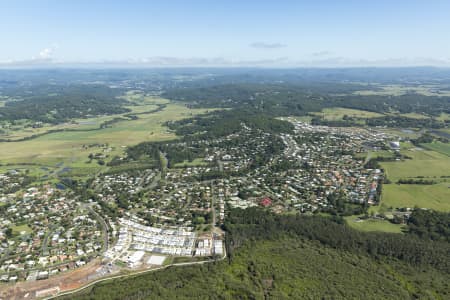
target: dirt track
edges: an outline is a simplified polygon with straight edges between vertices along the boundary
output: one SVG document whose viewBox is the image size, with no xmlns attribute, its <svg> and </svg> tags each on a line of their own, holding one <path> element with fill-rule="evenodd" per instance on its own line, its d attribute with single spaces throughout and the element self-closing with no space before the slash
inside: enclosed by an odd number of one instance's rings
<svg viewBox="0 0 450 300">
<path fill-rule="evenodd" d="M 61 292 L 74 289 L 86 284 L 88 281 L 88 276 L 94 274 L 101 264 L 99 259 L 95 259 L 83 267 L 62 273 L 45 280 L 40 280 L 29 282 L 25 281 L 14 284 L 10 284 L 0 285 L 0 299 L 36 299 L 36 292 L 44 293 L 42 291 L 48 290 L 49 295 L 52 294 L 52 290 Z"/>
</svg>

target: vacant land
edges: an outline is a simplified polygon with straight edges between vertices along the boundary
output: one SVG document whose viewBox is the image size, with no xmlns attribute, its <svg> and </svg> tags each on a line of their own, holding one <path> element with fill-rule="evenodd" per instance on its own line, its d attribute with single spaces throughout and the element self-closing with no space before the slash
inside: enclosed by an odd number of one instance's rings
<svg viewBox="0 0 450 300">
<path fill-rule="evenodd" d="M 0 164 L 14 164 L 18 165 L 29 164 L 34 164 L 40 167 L 45 167 L 55 172 L 61 171 L 67 172 L 74 168 L 79 172 L 89 174 L 95 173 L 101 167 L 94 161 L 88 163 L 88 154 L 101 152 L 110 158 L 121 153 L 128 146 L 137 144 L 144 141 L 158 141 L 174 139 L 176 135 L 163 125 L 168 121 L 172 121 L 190 117 L 207 112 L 207 109 L 191 109 L 182 104 L 170 103 L 164 99 L 148 97 L 141 97 L 142 104 L 133 107 L 133 111 L 138 114 L 136 119 L 128 119 L 119 121 L 99 130 L 85 131 L 66 131 L 47 134 L 34 139 L 17 142 L 0 142 Z M 164 108 L 157 112 L 150 112 L 157 107 L 154 106 L 162 103 L 166 104 Z M 95 124 L 84 124 L 90 126 L 97 126 L 99 121 L 97 119 Z M 99 145 L 108 145 L 102 147 Z"/>
<path fill-rule="evenodd" d="M 365 231 L 375 231 L 395 233 L 402 233 L 402 225 L 393 224 L 386 220 L 378 220 L 374 219 L 360 220 L 355 216 L 350 216 L 345 218 L 348 225 L 358 230 Z"/>
<path fill-rule="evenodd" d="M 391 115 L 405 117 L 413 119 L 426 119 L 430 117 L 423 114 L 415 113 L 404 113 L 402 114 L 393 114 Z"/>
<path fill-rule="evenodd" d="M 450 156 L 450 143 L 444 143 L 437 141 L 435 141 L 431 143 L 421 144 L 421 146 L 427 149 L 435 151 L 445 155 Z"/>
<path fill-rule="evenodd" d="M 412 139 L 416 139 L 417 138 L 421 135 L 421 131 L 417 130 L 409 129 L 405 129 L 397 128 L 399 129 L 393 128 L 384 128 L 380 131 L 382 132 L 391 134 L 406 138 Z"/>
<path fill-rule="evenodd" d="M 450 114 L 448 113 L 441 113 L 441 115 L 437 118 L 435 119 L 442 121 L 450 120 Z"/>
<path fill-rule="evenodd" d="M 416 206 L 423 208 L 428 208 L 440 211 L 450 211 L 450 181 L 433 185 L 409 185 L 387 184 L 383 185 L 383 194 L 382 201 L 386 206 L 395 208 L 408 207 L 412 208 Z"/>
<path fill-rule="evenodd" d="M 310 113 L 313 115 L 319 116 L 324 118 L 326 120 L 333 121 L 338 120 L 342 120 L 344 116 L 346 116 L 354 118 L 371 118 L 380 117 L 384 115 L 378 113 L 361 110 L 336 107 L 334 108 L 326 108 L 321 111 L 322 112 Z"/>
<path fill-rule="evenodd" d="M 447 155 L 442 154 L 435 151 L 426 150 L 418 148 L 413 148 L 408 150 L 402 150 L 401 153 L 412 158 L 403 161 L 383 162 L 382 165 L 386 172 L 389 179 L 394 182 L 402 178 L 415 178 L 420 177 L 435 178 L 439 178 L 442 176 L 450 176 L 450 161 Z"/>
<path fill-rule="evenodd" d="M 14 235 L 18 235 L 22 233 L 22 232 L 29 233 L 32 231 L 30 227 L 26 224 L 22 224 L 24 225 L 19 225 L 13 226 L 11 227 Z"/>
<path fill-rule="evenodd" d="M 448 177 L 450 176 L 450 160 L 448 156 L 437 151 L 425 150 L 421 148 L 411 148 L 400 151 L 403 155 L 413 158 L 400 161 L 384 162 L 380 163 L 385 170 L 388 178 L 392 183 L 383 185 L 382 202 L 385 206 L 394 208 L 407 207 L 415 207 L 415 206 L 443 211 L 450 211 L 450 181 Z M 438 184 L 427 185 L 407 184 L 400 185 L 395 183 L 400 179 L 407 179 L 409 178 L 432 180 L 438 182 Z"/>
<path fill-rule="evenodd" d="M 33 128 L 34 122 L 26 120 L 15 121 L 14 125 L 10 125 L 7 129 L 3 129 L 2 134 L 0 131 L 0 139 L 15 141 L 34 136 L 39 135 L 58 130 L 79 131 L 86 131 L 100 129 L 102 125 L 115 119 L 121 118 L 124 120 L 129 119 L 128 115 L 141 114 L 154 111 L 161 105 L 168 104 L 169 100 L 157 97 L 152 97 L 134 92 L 129 92 L 123 97 L 131 103 L 127 106 L 124 106 L 131 111 L 123 114 L 106 115 L 80 119 L 74 119 L 69 122 L 53 125 L 55 124 L 41 124 L 38 126 Z"/>
<path fill-rule="evenodd" d="M 280 117 L 276 119 L 285 120 L 293 120 L 302 122 L 310 124 L 313 117 L 309 115 L 305 115 L 307 116 L 290 116 L 286 118 L 287 117 Z"/>
<path fill-rule="evenodd" d="M 209 164 L 201 158 L 196 158 L 195 160 L 189 161 L 185 160 L 184 162 L 177 163 L 173 166 L 178 167 L 187 167 L 200 166 L 204 166 Z"/>
<path fill-rule="evenodd" d="M 417 86 L 395 85 L 397 84 L 389 85 L 373 84 L 372 86 L 379 88 L 377 89 L 364 90 L 353 92 L 357 95 L 368 96 L 372 95 L 387 96 L 391 95 L 394 96 L 399 96 L 411 93 L 414 93 L 426 96 L 450 96 L 450 90 L 441 90 L 442 86 L 438 85 L 427 85 Z"/>
</svg>

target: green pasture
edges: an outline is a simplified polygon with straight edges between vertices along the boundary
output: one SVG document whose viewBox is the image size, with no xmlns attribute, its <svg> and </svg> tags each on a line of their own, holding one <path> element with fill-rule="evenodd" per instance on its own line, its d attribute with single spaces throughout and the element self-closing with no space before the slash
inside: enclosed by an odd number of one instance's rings
<svg viewBox="0 0 450 300">
<path fill-rule="evenodd" d="M 78 118 L 62 124 L 52 125 L 54 124 L 41 124 L 44 126 L 37 128 L 28 127 L 26 126 L 34 123 L 23 119 L 22 122 L 15 122 L 19 124 L 14 126 L 4 131 L 6 132 L 0 135 L 0 139 L 4 139 L 17 140 L 55 130 L 62 130 L 79 131 L 97 129 L 105 122 L 121 117 L 127 119 L 126 115 L 135 113 L 140 114 L 147 112 L 150 112 L 158 108 L 158 105 L 163 104 L 169 104 L 169 100 L 158 97 L 147 96 L 140 94 L 132 93 L 134 94 L 127 93 L 123 98 L 129 101 L 130 105 L 124 106 L 132 111 L 122 114 L 98 116 L 89 118 Z"/>
<path fill-rule="evenodd" d="M 379 84 L 372 84 L 380 89 L 378 90 L 362 90 L 352 93 L 356 95 L 367 96 L 375 95 L 386 96 L 399 96 L 404 95 L 410 93 L 414 93 L 426 96 L 450 96 L 450 91 L 443 91 L 439 90 L 440 85 L 429 85 L 413 86 L 409 86 L 398 84 L 383 85 Z"/>
<path fill-rule="evenodd" d="M 27 234 L 32 232 L 32 230 L 28 225 L 24 224 L 22 225 L 15 225 L 11 227 L 14 236 L 15 235 L 19 235 L 22 233 L 20 232 L 25 232 Z"/>
<path fill-rule="evenodd" d="M 418 148 L 401 149 L 401 153 L 412 158 L 400 161 L 382 162 L 381 165 L 385 170 L 387 177 L 392 183 L 383 185 L 382 202 L 386 207 L 400 208 L 401 207 L 413 207 L 415 206 L 443 211 L 450 211 L 450 180 L 445 177 L 450 176 L 450 160 L 448 155 L 435 151 Z M 418 179 L 422 178 L 438 182 L 437 184 L 427 185 L 405 184 L 400 185 L 395 183 L 398 179 L 414 178 Z M 443 145 L 437 144 L 434 148 L 443 147 Z M 442 152 L 447 149 L 438 149 Z"/>
<path fill-rule="evenodd" d="M 205 166 L 209 164 L 206 162 L 201 158 L 197 158 L 191 161 L 188 161 L 186 160 L 183 162 L 178 163 L 173 166 L 175 167 L 190 167 L 201 166 Z"/>
<path fill-rule="evenodd" d="M 445 155 L 450 156 L 450 143 L 444 143 L 437 141 L 435 141 L 431 143 L 421 144 L 422 147 L 431 150 L 433 150 L 440 153 Z M 448 159 L 450 159 L 449 157 Z"/>
<path fill-rule="evenodd" d="M 402 225 L 390 223 L 389 221 L 385 220 L 370 219 L 364 220 L 360 220 L 356 221 L 358 216 L 349 216 L 344 218 L 348 225 L 353 228 L 358 230 L 367 232 L 368 231 L 377 231 L 393 233 L 402 233 Z"/>
<path fill-rule="evenodd" d="M 435 151 L 426 150 L 418 148 L 413 148 L 408 150 L 402 150 L 401 153 L 412 158 L 401 161 L 385 162 L 380 163 L 385 170 L 389 179 L 393 182 L 401 178 L 416 178 L 421 176 L 429 178 L 438 178 L 442 176 L 450 176 L 450 160 L 447 155 L 442 154 Z"/>
<path fill-rule="evenodd" d="M 199 114 L 205 113 L 208 110 L 202 109 L 190 109 L 181 104 L 174 103 L 170 103 L 161 111 L 154 113 L 144 114 L 140 114 L 136 120 L 126 120 L 115 123 L 110 127 L 99 130 L 89 131 L 69 131 L 53 133 L 49 134 L 30 140 L 18 142 L 4 142 L 0 143 L 0 164 L 16 164 L 33 163 L 41 165 L 54 166 L 62 163 L 65 167 L 84 168 L 88 168 L 97 167 L 95 161 L 88 163 L 88 155 L 91 153 L 101 152 L 102 148 L 89 148 L 85 149 L 83 145 L 108 143 L 114 150 L 107 154 L 111 157 L 122 153 L 127 146 L 134 145 L 144 141 L 158 141 L 174 139 L 177 136 L 164 125 L 168 120 L 177 120 L 190 117 Z M 79 169 L 74 172 L 81 172 Z"/>
<path fill-rule="evenodd" d="M 450 211 L 450 181 L 432 185 L 399 185 L 394 183 L 383 185 L 382 202 L 385 206 L 395 208 L 408 207 L 412 208 L 416 206 L 423 208 L 428 208 L 440 211 Z"/>
<path fill-rule="evenodd" d="M 314 112 L 310 114 L 312 115 L 319 116 L 324 118 L 326 120 L 333 121 L 338 120 L 342 120 L 344 116 L 346 116 L 356 118 L 363 118 L 361 119 L 380 117 L 384 115 L 375 112 L 371 112 L 362 110 L 353 109 L 337 107 L 333 107 L 335 108 L 326 108 L 324 109 L 320 112 Z"/>
<path fill-rule="evenodd" d="M 450 120 L 450 114 L 448 113 L 440 113 L 442 114 L 438 117 L 436 119 L 440 121 L 445 121 Z"/>
</svg>

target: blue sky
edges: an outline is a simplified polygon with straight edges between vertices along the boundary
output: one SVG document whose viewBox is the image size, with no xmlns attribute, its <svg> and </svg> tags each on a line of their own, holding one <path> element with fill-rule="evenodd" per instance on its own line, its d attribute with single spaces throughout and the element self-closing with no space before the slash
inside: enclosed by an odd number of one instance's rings
<svg viewBox="0 0 450 300">
<path fill-rule="evenodd" d="M 158 1 L 42 0 L 1 0 L 0 5 L 0 65 L 101 63 L 143 65 L 170 65 L 291 66 L 435 65 L 450 66 L 450 1 L 428 0 L 389 0 L 296 1 L 230 0 L 189 1 L 163 0 Z"/>
</svg>

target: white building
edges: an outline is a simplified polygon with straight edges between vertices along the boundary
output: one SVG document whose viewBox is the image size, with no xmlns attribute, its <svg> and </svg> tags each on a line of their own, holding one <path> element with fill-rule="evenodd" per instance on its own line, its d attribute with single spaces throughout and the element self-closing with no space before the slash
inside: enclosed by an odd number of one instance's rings
<svg viewBox="0 0 450 300">
<path fill-rule="evenodd" d="M 128 266 L 132 268 L 136 267 L 136 266 L 140 265 L 140 263 L 142 259 L 145 254 L 145 252 L 143 251 L 136 251 L 130 256 L 128 256 L 127 261 Z"/>
</svg>

